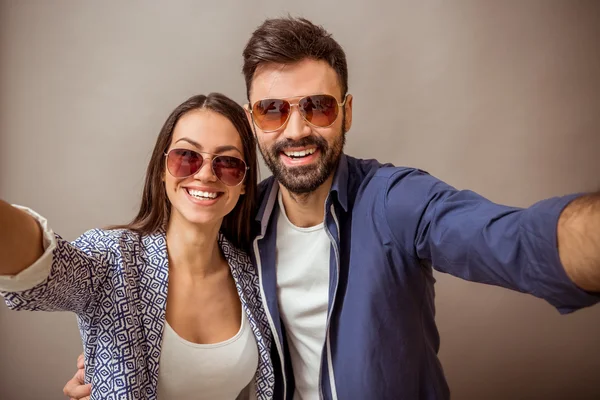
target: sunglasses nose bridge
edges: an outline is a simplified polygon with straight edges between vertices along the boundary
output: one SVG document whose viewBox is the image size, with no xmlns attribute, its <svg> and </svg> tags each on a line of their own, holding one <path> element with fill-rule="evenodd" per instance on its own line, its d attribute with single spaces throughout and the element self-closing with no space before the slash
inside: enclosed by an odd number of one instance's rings
<svg viewBox="0 0 600 400">
<path fill-rule="evenodd" d="M 289 110 L 285 119 L 278 128 L 269 130 L 265 132 L 271 132 L 276 131 L 287 128 L 290 122 L 290 121 L 293 117 L 294 111 L 294 107 L 296 107 L 296 111 L 304 121 L 308 122 L 305 115 L 301 112 L 300 106 L 298 101 L 294 103 L 293 103 L 289 101 L 285 100 L 289 105 Z"/>
<path fill-rule="evenodd" d="M 292 117 L 292 116 L 295 112 L 301 117 L 305 120 L 307 119 L 301 110 L 301 108 L 299 103 L 298 101 L 294 103 L 291 103 L 290 101 L 290 111 L 286 122 L 290 122 L 289 121 Z M 294 112 L 294 108 L 296 109 Z"/>
<path fill-rule="evenodd" d="M 302 99 L 299 99 L 294 102 L 288 101 L 288 102 L 290 106 L 290 112 L 289 114 L 286 123 L 287 121 L 288 123 L 292 116 L 294 107 L 296 107 L 296 111 L 302 118 L 302 119 L 310 124 L 310 122 L 306 116 L 306 113 L 302 111 L 300 104 L 304 98 L 300 98 Z"/>
<path fill-rule="evenodd" d="M 289 124 L 291 119 L 292 119 L 295 112 L 294 111 L 294 107 L 296 108 L 296 112 L 304 119 L 305 119 L 300 109 L 299 103 L 297 100 L 295 103 L 287 100 L 285 100 L 289 105 L 289 110 L 287 114 L 287 116 L 283 122 L 277 130 L 281 129 L 285 129 Z"/>
<path fill-rule="evenodd" d="M 207 157 L 202 155 L 202 161 L 200 166 L 198 170 L 192 175 L 194 179 L 197 179 L 201 181 L 215 181 L 218 179 L 215 173 L 213 165 L 213 157 Z"/>
<path fill-rule="evenodd" d="M 295 140 L 299 140 L 304 137 L 310 135 L 311 130 L 311 126 L 305 115 L 298 109 L 298 113 L 291 112 L 287 119 L 286 123 L 283 126 L 283 136 L 289 139 Z"/>
</svg>

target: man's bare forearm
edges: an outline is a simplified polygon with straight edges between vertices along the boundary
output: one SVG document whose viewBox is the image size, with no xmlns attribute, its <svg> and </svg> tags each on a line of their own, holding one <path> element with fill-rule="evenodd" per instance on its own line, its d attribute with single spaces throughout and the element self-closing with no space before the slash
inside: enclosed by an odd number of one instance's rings
<svg viewBox="0 0 600 400">
<path fill-rule="evenodd" d="M 0 275 L 15 275 L 33 264 L 43 253 L 42 231 L 39 225 L 35 219 L 26 213 L 1 200 L 0 201 Z"/>
<path fill-rule="evenodd" d="M 588 195 L 577 198 L 564 209 L 558 221 L 558 246 L 560 259 L 567 274 L 577 286 L 585 290 L 593 292 L 600 292 L 600 192 Z"/>
</svg>

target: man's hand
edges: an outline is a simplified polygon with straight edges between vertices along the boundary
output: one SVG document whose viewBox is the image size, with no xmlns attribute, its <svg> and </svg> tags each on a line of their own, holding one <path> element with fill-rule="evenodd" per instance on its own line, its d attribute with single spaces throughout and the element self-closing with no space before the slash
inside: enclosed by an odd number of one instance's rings
<svg viewBox="0 0 600 400">
<path fill-rule="evenodd" d="M 91 393 L 91 384 L 84 384 L 85 369 L 84 368 L 84 355 L 80 354 L 77 360 L 77 367 L 78 369 L 72 379 L 67 382 L 63 389 L 63 393 L 71 399 L 69 400 L 89 400 Z"/>
</svg>

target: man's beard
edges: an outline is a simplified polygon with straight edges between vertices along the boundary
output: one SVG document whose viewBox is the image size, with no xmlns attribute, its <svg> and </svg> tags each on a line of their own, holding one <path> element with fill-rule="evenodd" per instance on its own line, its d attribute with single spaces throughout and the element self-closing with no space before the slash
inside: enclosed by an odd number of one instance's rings
<svg viewBox="0 0 600 400">
<path fill-rule="evenodd" d="M 276 179 L 281 184 L 292 193 L 298 195 L 307 194 L 314 191 L 324 183 L 334 172 L 337 166 L 344 147 L 346 134 L 343 129 L 331 145 L 322 137 L 313 135 L 305 137 L 297 141 L 293 141 L 288 139 L 283 139 L 277 142 L 268 149 L 259 145 L 264 161 Z M 282 163 L 280 156 L 283 150 L 287 148 L 307 147 L 308 146 L 315 146 L 319 154 L 319 159 L 315 162 L 309 165 L 305 165 L 289 167 Z"/>
</svg>

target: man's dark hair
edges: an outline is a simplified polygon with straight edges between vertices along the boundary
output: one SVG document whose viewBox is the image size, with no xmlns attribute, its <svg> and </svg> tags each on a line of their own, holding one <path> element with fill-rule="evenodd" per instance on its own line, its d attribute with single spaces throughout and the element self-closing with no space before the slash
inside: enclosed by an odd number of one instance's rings
<svg viewBox="0 0 600 400">
<path fill-rule="evenodd" d="M 253 33 L 243 52 L 243 70 L 247 91 L 247 97 L 250 98 L 250 91 L 253 78 L 258 66 L 270 63 L 281 64 L 292 64 L 306 59 L 321 60 L 327 62 L 337 73 L 342 93 L 342 99 L 346 95 L 348 88 L 348 74 L 346 56 L 342 48 L 322 26 L 315 25 L 307 19 L 301 18 L 286 17 L 265 20 Z"/>
</svg>

